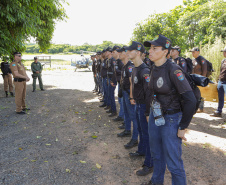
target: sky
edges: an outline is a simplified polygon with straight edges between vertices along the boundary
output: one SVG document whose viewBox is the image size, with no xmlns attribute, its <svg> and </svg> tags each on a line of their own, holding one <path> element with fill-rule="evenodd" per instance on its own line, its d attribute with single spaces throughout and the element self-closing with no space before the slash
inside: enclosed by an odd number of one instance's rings
<svg viewBox="0 0 226 185">
<path fill-rule="evenodd" d="M 68 19 L 64 22 L 57 22 L 55 28 L 54 35 L 51 43 L 58 44 L 62 44 L 81 45 L 85 43 L 91 44 L 93 45 L 100 44 L 104 41 L 111 41 L 114 43 L 124 44 L 128 44 L 132 36 L 133 31 L 136 26 L 136 24 L 148 18 L 149 15 L 156 13 L 160 13 L 167 12 L 172 9 L 179 5 L 183 5 L 183 0 L 66 0 L 71 5 L 64 4 L 64 8 L 65 8 Z"/>
</svg>

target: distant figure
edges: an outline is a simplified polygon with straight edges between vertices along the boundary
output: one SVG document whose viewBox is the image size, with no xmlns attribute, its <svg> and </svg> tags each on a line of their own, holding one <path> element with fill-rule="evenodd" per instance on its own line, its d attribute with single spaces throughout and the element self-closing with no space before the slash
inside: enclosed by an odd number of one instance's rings
<svg viewBox="0 0 226 185">
<path fill-rule="evenodd" d="M 173 60 L 173 62 L 174 62 L 180 66 L 183 70 L 185 72 L 187 72 L 187 66 L 186 62 L 184 58 L 179 56 L 181 52 L 181 50 L 179 46 L 176 46 L 172 47 L 171 53 L 171 56 Z"/>
<path fill-rule="evenodd" d="M 42 79 L 41 75 L 43 68 L 40 62 L 39 63 L 37 57 L 34 57 L 34 61 L 31 65 L 31 69 L 33 73 L 32 75 L 33 81 L 33 91 L 31 92 L 35 92 L 36 88 L 36 80 L 38 77 L 39 85 L 39 86 L 42 92 L 43 90 L 44 92 Z"/>
<path fill-rule="evenodd" d="M 223 56 L 225 57 L 221 62 L 221 65 L 219 79 L 217 88 L 218 90 L 218 101 L 219 99 L 218 105 L 218 109 L 214 112 L 213 116 L 218 117 L 222 117 L 222 110 L 224 106 L 224 97 L 226 93 L 226 51 L 226 47 L 220 52 L 223 52 Z"/>
<path fill-rule="evenodd" d="M 193 72 L 191 73 L 195 74 L 198 74 L 206 77 L 207 75 L 207 61 L 204 57 L 200 55 L 200 51 L 198 47 L 194 47 L 190 52 L 192 52 L 192 56 L 195 58 L 192 60 L 193 66 Z M 197 112 L 203 112 L 204 108 L 204 99 L 202 96 L 201 101 L 199 108 Z"/>
<path fill-rule="evenodd" d="M 8 59 L 8 57 L 4 57 L 4 62 L 1 63 L 1 69 L 4 81 L 4 90 L 7 98 L 8 96 L 8 88 L 10 93 L 10 94 L 13 98 L 14 95 L 13 94 L 13 88 L 12 77 L 12 73 L 10 69 L 10 64 L 8 62 L 9 57 Z"/>
</svg>

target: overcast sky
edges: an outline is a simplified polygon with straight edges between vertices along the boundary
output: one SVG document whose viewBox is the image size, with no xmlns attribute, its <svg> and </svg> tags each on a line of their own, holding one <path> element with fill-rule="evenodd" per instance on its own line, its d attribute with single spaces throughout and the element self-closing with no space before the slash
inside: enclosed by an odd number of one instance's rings
<svg viewBox="0 0 226 185">
<path fill-rule="evenodd" d="M 104 40 L 111 41 L 115 43 L 127 44 L 132 36 L 133 30 L 136 26 L 136 23 L 146 19 L 150 15 L 156 13 L 160 13 L 167 12 L 172 9 L 179 5 L 183 5 L 183 0 L 66 0 L 71 4 L 69 6 L 65 4 L 66 15 L 70 18 L 65 22 L 57 22 L 52 41 L 52 43 L 58 44 L 62 44 L 81 45 L 85 43 L 94 44 L 101 44 Z"/>
</svg>

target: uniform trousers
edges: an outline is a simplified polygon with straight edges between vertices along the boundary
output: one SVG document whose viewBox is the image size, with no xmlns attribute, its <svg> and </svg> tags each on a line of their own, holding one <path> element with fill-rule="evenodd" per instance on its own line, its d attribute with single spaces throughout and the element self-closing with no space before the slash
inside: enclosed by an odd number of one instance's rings
<svg viewBox="0 0 226 185">
<path fill-rule="evenodd" d="M 137 153 L 144 154 L 145 156 L 145 158 L 144 165 L 148 167 L 152 167 L 153 165 L 153 160 L 151 156 L 149 141 L 148 124 L 145 114 L 146 108 L 146 104 L 138 104 L 137 102 L 136 107 L 137 120 L 138 126 L 139 140 L 138 149 Z"/>
<path fill-rule="evenodd" d="M 165 121 L 165 125 L 160 126 L 156 126 L 154 117 L 151 109 L 150 108 L 149 123 L 148 121 L 149 140 L 151 152 L 153 159 L 154 169 L 153 174 L 151 180 L 154 184 L 163 184 L 164 180 L 164 176 L 166 168 L 166 164 L 171 173 L 172 179 L 172 185 L 186 185 L 186 177 L 182 159 L 182 149 L 181 145 L 182 143 L 182 139 L 177 137 L 177 134 L 182 114 L 181 112 L 170 115 L 164 115 Z"/>
<path fill-rule="evenodd" d="M 224 97 L 226 94 L 226 81 L 220 81 L 219 79 L 217 88 L 218 90 L 218 98 L 219 102 L 218 103 L 218 107 L 217 111 L 220 113 L 222 113 L 222 110 L 224 106 Z"/>
<path fill-rule="evenodd" d="M 123 102 L 123 97 L 119 98 L 121 97 L 118 97 L 118 101 L 120 106 L 119 113 L 119 115 L 118 116 L 124 119 L 124 115 Z M 118 93 L 120 88 L 120 83 L 118 81 Z"/>
<path fill-rule="evenodd" d="M 3 75 L 4 81 L 4 91 L 8 91 L 9 89 L 9 92 L 13 92 L 13 89 L 12 76 L 11 74 L 6 74 L 8 75 Z"/>
<path fill-rule="evenodd" d="M 111 109 L 112 112 L 116 112 L 116 109 L 115 96 L 114 97 L 115 93 L 114 95 L 115 89 L 116 88 L 114 85 L 114 87 L 110 84 L 110 80 L 109 78 L 108 93 L 108 101 L 107 105 L 110 105 Z"/>
<path fill-rule="evenodd" d="M 131 120 L 133 123 L 133 130 L 132 139 L 137 140 L 138 140 L 138 132 L 137 123 L 138 125 L 137 121 L 136 112 L 135 108 L 136 109 L 135 105 L 133 105 L 130 103 L 129 96 L 129 90 L 125 91 L 125 90 L 122 91 L 123 95 L 123 104 L 125 119 L 125 130 L 126 130 L 130 131 L 131 129 Z"/>
<path fill-rule="evenodd" d="M 26 90 L 26 81 L 20 82 L 15 82 L 14 80 L 15 92 L 15 98 L 16 108 L 16 112 L 21 112 L 22 110 L 22 109 L 26 108 L 25 102 Z"/>
<path fill-rule="evenodd" d="M 102 82 L 103 84 L 104 100 L 104 104 L 107 105 L 107 101 L 108 95 L 107 93 L 108 91 L 107 87 L 108 89 L 107 81 L 107 77 L 104 77 Z"/>
<path fill-rule="evenodd" d="M 103 90 L 103 81 L 102 83 L 103 80 L 99 72 L 98 74 L 98 80 L 99 84 L 98 82 L 99 88 L 99 93 L 103 94 L 104 93 Z"/>
<path fill-rule="evenodd" d="M 97 91 L 98 91 L 98 86 L 97 75 L 96 78 L 94 74 L 93 76 L 95 84 L 95 86 L 94 90 Z"/>
<path fill-rule="evenodd" d="M 43 85 L 42 80 L 41 73 L 37 73 L 32 75 L 33 79 L 33 90 L 37 89 L 36 88 L 36 81 L 38 77 L 39 85 L 40 89 L 43 89 Z"/>
</svg>

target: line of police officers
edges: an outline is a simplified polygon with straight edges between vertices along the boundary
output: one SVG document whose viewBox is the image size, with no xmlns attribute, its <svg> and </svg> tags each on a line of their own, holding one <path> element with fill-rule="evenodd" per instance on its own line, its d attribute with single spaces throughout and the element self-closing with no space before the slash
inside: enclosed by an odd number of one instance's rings
<svg viewBox="0 0 226 185">
<path fill-rule="evenodd" d="M 144 45 L 138 42 L 133 41 L 131 47 L 124 46 L 120 48 L 117 45 L 112 48 L 108 47 L 101 52 L 91 56 L 93 63 L 93 70 L 95 86 L 94 93 L 96 92 L 100 97 L 100 101 L 104 103 L 98 107 L 105 107 L 106 113 L 111 113 L 109 117 L 116 116 L 116 110 L 114 94 L 115 87 L 118 83 L 118 99 L 120 107 L 118 116 L 113 121 L 124 121 L 122 126 L 118 127 L 125 130 L 117 135 L 119 137 L 131 137 L 130 142 L 123 146 L 127 149 L 138 146 L 136 151 L 128 154 L 132 157 L 146 156 L 142 168 L 135 173 L 139 176 L 143 176 L 153 172 L 152 178 L 149 182 L 144 184 L 158 185 L 163 184 L 166 165 L 171 173 L 173 185 L 186 185 L 186 177 L 182 159 L 182 150 L 181 146 L 182 140 L 186 140 L 185 135 L 185 130 L 188 126 L 195 112 L 196 100 L 193 91 L 186 78 L 184 73 L 190 73 L 188 64 L 185 59 L 179 56 L 181 51 L 179 46 L 171 47 L 171 40 L 162 35 L 158 35 L 153 41 L 145 41 Z M 191 51 L 194 58 L 192 62 L 193 66 L 192 72 L 206 76 L 207 70 L 207 63 L 205 58 L 199 55 L 199 48 L 193 48 Z M 164 121 L 161 126 L 156 123 L 159 118 L 155 116 L 155 108 L 153 104 L 155 97 L 161 105 L 161 110 Z M 144 46 L 150 48 L 149 52 L 145 51 Z M 220 109 L 214 114 L 222 113 Z M 200 108 L 203 111 L 204 102 Z M 183 109 L 181 106 L 181 101 L 183 101 Z M 168 59 L 170 54 L 173 59 Z M 130 128 L 133 123 L 133 129 Z M 149 58 L 145 57 L 149 54 Z M 226 93 L 226 86 L 224 88 Z"/>
</svg>

